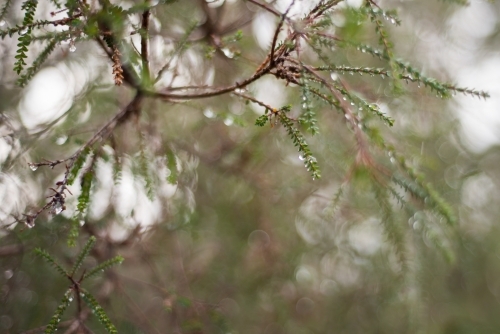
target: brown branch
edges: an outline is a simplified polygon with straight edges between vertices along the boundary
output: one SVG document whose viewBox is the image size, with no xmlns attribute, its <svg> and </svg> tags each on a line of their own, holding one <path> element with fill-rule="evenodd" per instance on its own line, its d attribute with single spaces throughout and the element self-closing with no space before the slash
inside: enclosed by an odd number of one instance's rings
<svg viewBox="0 0 500 334">
<path fill-rule="evenodd" d="M 285 12 L 281 15 L 281 19 L 276 29 L 274 34 L 271 48 L 270 59 L 270 67 L 273 67 L 275 62 L 274 57 L 275 49 L 279 33 L 284 22 L 287 17 L 288 14 L 295 2 L 295 0 L 292 0 L 292 1 Z"/>
<path fill-rule="evenodd" d="M 255 0 L 247 0 L 247 1 L 256 5 L 262 8 L 276 16 L 281 17 L 281 13 L 280 13 L 276 10 L 271 7 L 270 7 L 265 4 L 263 4 Z"/>
<path fill-rule="evenodd" d="M 121 62 L 122 66 L 123 73 L 123 77 L 124 81 L 132 87 L 138 90 L 138 91 L 142 90 L 142 88 L 140 84 L 140 80 L 136 76 L 134 71 L 128 64 Z M 113 51 L 109 49 L 105 42 L 99 37 L 94 38 L 100 46 L 107 55 L 110 60 L 113 61 L 113 55 L 114 55 Z"/>
<path fill-rule="evenodd" d="M 52 207 L 55 212 L 57 205 L 64 210 L 65 196 L 66 196 L 65 191 L 69 191 L 67 187 L 68 179 L 71 169 L 79 156 L 83 153 L 84 150 L 94 145 L 97 141 L 107 139 L 116 127 L 118 125 L 126 121 L 131 115 L 136 114 L 140 111 L 140 106 L 144 97 L 141 91 L 138 91 L 136 95 L 129 104 L 104 125 L 83 145 L 72 155 L 68 158 L 63 160 L 59 160 L 49 163 L 30 163 L 30 166 L 39 166 L 48 165 L 52 167 L 64 162 L 68 162 L 62 181 L 58 181 L 56 184 L 58 190 L 51 188 L 55 193 L 49 198 L 53 198 L 41 208 L 33 214 L 25 215 L 24 223 L 29 227 L 33 227 L 35 223 L 36 218 L 44 211 Z"/>
<path fill-rule="evenodd" d="M 15 244 L 13 245 L 9 245 L 0 247 L 0 256 L 11 256 L 19 254 L 23 252 L 23 245 L 21 244 Z"/>
<path fill-rule="evenodd" d="M 149 83 L 151 78 L 150 77 L 149 61 L 148 42 L 149 19 L 150 15 L 150 10 L 148 9 L 143 12 L 142 16 L 141 33 L 141 55 L 142 63 L 143 69 L 142 67 L 143 82 Z"/>
<path fill-rule="evenodd" d="M 268 105 L 257 99 L 251 96 L 241 93 L 237 92 L 233 92 L 233 94 L 241 97 L 248 100 L 265 108 L 269 110 L 273 113 L 276 113 L 277 111 L 278 110 L 272 107 L 273 106 Z"/>
<path fill-rule="evenodd" d="M 213 88 L 212 91 L 199 93 L 185 94 L 173 94 L 166 92 L 143 91 L 145 96 L 156 98 L 160 98 L 166 100 L 181 100 L 198 99 L 211 97 L 221 95 L 230 92 L 234 91 L 235 89 L 242 88 L 257 80 L 266 74 L 268 74 L 271 69 L 268 67 L 264 67 L 256 72 L 250 77 L 240 83 L 236 83 L 232 85 L 224 87 L 217 88 Z"/>
</svg>

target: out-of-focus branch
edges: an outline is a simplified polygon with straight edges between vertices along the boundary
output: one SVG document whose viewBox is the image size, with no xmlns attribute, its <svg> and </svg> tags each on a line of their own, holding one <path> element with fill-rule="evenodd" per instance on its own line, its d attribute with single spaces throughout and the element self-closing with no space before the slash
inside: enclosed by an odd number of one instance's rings
<svg viewBox="0 0 500 334">
<path fill-rule="evenodd" d="M 142 16 L 141 33 L 141 50 L 142 68 L 143 82 L 150 83 L 149 55 L 148 48 L 148 38 L 150 10 L 148 9 L 143 12 Z"/>
</svg>

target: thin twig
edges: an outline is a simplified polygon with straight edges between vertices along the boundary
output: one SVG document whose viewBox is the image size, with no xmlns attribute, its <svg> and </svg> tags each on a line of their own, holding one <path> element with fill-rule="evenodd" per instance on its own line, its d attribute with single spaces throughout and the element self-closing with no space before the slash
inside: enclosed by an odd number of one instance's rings
<svg viewBox="0 0 500 334">
<path fill-rule="evenodd" d="M 148 9 L 143 12 L 142 16 L 141 33 L 141 55 L 143 70 L 142 68 L 143 74 L 143 82 L 150 83 L 149 55 L 148 48 L 148 36 L 149 24 L 150 10 Z"/>
<path fill-rule="evenodd" d="M 273 67 L 275 62 L 274 57 L 275 49 L 279 33 L 284 22 L 287 17 L 288 14 L 295 2 L 295 0 L 292 0 L 292 1 L 286 11 L 281 15 L 281 19 L 275 31 L 272 42 L 270 57 L 270 67 Z"/>
</svg>

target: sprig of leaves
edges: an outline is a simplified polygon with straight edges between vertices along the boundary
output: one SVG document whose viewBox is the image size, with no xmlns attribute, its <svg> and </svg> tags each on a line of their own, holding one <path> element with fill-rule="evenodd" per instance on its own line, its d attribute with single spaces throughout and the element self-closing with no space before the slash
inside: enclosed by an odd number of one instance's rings
<svg viewBox="0 0 500 334">
<path fill-rule="evenodd" d="M 294 125 L 293 121 L 285 114 L 291 110 L 291 106 L 285 106 L 277 111 L 277 115 L 280 122 L 286 129 L 293 143 L 297 148 L 300 153 L 299 158 L 303 161 L 306 168 L 311 174 L 313 180 L 321 178 L 321 173 L 318 165 L 317 160 L 313 155 L 304 137 L 300 132 Z"/>
<path fill-rule="evenodd" d="M 73 299 L 73 295 L 77 296 L 80 303 L 80 296 L 86 303 L 106 329 L 108 333 L 117 333 L 116 328 L 97 301 L 90 293 L 81 287 L 81 283 L 87 279 L 100 273 L 114 265 L 122 263 L 124 259 L 120 255 L 101 263 L 82 276 L 78 281 L 74 278 L 77 272 L 92 249 L 96 241 L 95 237 L 91 236 L 77 256 L 76 260 L 72 268 L 69 272 L 62 267 L 52 256 L 45 251 L 39 248 L 35 249 L 35 253 L 46 260 L 50 264 L 62 275 L 66 277 L 71 283 L 70 289 L 67 290 L 63 298 L 58 306 L 45 330 L 45 334 L 54 334 L 63 314 Z M 82 307 L 79 304 L 79 309 Z"/>
</svg>

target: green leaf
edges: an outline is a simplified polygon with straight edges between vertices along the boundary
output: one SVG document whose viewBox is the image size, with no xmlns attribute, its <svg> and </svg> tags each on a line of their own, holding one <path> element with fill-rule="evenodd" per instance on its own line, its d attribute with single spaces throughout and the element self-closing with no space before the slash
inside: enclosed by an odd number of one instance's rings
<svg viewBox="0 0 500 334">
<path fill-rule="evenodd" d="M 64 295 L 64 296 L 52 317 L 44 332 L 46 334 L 53 334 L 56 332 L 58 324 L 60 323 L 62 315 L 72 301 L 73 299 L 71 295 L 73 293 L 72 289 L 68 289 Z"/>
<path fill-rule="evenodd" d="M 108 269 L 113 266 L 121 264 L 124 260 L 125 259 L 121 256 L 117 256 L 113 258 L 105 261 L 94 268 L 88 272 L 83 276 L 83 279 L 87 279 L 96 275 Z"/>
<path fill-rule="evenodd" d="M 81 292 L 81 297 L 89 307 L 101 323 L 110 334 L 114 334 L 118 333 L 115 327 L 107 315 L 94 297 L 87 291 L 82 289 Z"/>
<path fill-rule="evenodd" d="M 49 253 L 44 250 L 40 248 L 36 248 L 34 251 L 36 254 L 44 259 L 56 269 L 62 276 L 67 277 L 68 277 L 68 273 L 66 271 Z"/>
<path fill-rule="evenodd" d="M 67 185 L 72 185 L 74 182 L 79 172 L 83 166 L 89 153 L 90 153 L 90 149 L 86 148 L 79 154 L 70 171 L 67 178 Z"/>
<path fill-rule="evenodd" d="M 269 119 L 268 115 L 265 114 L 258 117 L 255 122 L 255 125 L 262 127 L 265 126 L 265 125 Z"/>
<path fill-rule="evenodd" d="M 73 277 L 76 272 L 81 266 L 85 258 L 86 258 L 93 247 L 96 241 L 96 238 L 92 235 L 86 243 L 82 250 L 79 254 L 70 272 L 70 277 Z"/>
</svg>

